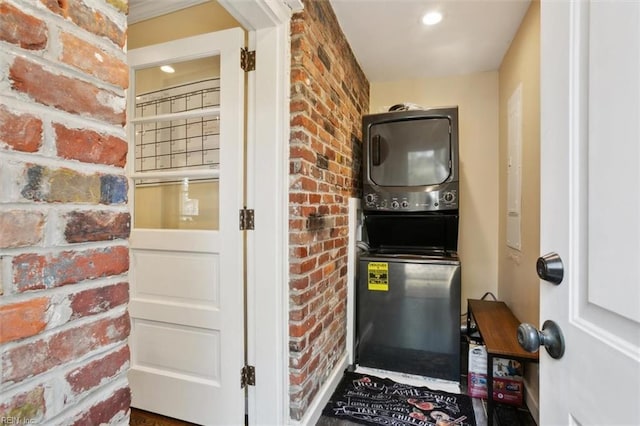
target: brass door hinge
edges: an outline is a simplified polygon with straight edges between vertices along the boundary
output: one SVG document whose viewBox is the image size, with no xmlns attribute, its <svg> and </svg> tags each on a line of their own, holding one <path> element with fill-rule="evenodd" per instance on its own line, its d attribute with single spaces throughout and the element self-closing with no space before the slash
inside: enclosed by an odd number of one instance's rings
<svg viewBox="0 0 640 426">
<path fill-rule="evenodd" d="M 239 219 L 239 230 L 254 230 L 254 211 L 255 210 L 251 209 L 244 208 L 240 210 Z"/>
<path fill-rule="evenodd" d="M 249 385 L 250 386 L 255 386 L 255 367 L 253 366 L 247 365 L 242 368 L 241 373 L 241 388 L 244 388 Z"/>
<path fill-rule="evenodd" d="M 247 48 L 241 48 L 241 68 L 246 72 L 255 70 L 256 62 L 256 54 L 255 50 L 250 52 Z"/>
</svg>

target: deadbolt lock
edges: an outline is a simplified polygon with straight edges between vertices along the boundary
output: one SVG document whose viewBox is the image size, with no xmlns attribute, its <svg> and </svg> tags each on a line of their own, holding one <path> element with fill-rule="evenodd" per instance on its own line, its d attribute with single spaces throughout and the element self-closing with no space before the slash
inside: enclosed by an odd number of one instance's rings
<svg viewBox="0 0 640 426">
<path fill-rule="evenodd" d="M 563 280 L 564 270 L 562 260 L 558 254 L 552 252 L 538 258 L 536 264 L 537 275 L 543 280 L 550 282 L 556 285 L 560 284 Z"/>
</svg>

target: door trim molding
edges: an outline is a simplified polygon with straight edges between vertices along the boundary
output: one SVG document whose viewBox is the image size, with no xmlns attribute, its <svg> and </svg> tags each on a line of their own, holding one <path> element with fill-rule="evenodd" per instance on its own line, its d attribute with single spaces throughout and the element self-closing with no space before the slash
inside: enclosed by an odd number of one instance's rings
<svg viewBox="0 0 640 426">
<path fill-rule="evenodd" d="M 256 385 L 248 388 L 248 424 L 274 424 L 289 424 L 288 345 L 288 173 L 290 58 L 290 22 L 292 11 L 291 1 L 275 0 L 253 0 L 249 1 L 219 0 L 220 4 L 249 32 L 249 48 L 256 51 L 256 70 L 248 73 L 247 106 L 247 207 L 255 210 L 255 229 L 247 233 L 247 362 L 256 367 Z M 297 0 L 298 6 L 300 11 L 303 5 Z"/>
</svg>

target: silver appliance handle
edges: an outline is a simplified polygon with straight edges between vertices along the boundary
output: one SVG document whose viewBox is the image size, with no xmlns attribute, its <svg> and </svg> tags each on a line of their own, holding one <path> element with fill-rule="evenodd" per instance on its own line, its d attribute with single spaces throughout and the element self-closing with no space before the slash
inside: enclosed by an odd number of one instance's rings
<svg viewBox="0 0 640 426">
<path fill-rule="evenodd" d="M 381 164 L 380 155 L 380 139 L 381 139 L 380 135 L 374 135 L 372 138 L 371 151 L 372 149 L 372 163 L 374 166 L 378 166 Z"/>
</svg>

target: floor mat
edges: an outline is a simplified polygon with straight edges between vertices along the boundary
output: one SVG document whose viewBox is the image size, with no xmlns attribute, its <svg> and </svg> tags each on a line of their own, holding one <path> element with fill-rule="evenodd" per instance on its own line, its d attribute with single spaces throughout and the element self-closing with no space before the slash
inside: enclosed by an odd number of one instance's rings
<svg viewBox="0 0 640 426">
<path fill-rule="evenodd" d="M 433 390 L 426 387 L 412 386 L 395 382 L 389 379 L 355 373 L 347 371 L 322 413 L 323 415 L 366 425 L 421 426 L 475 426 L 476 422 L 471 398 L 465 395 Z"/>
</svg>

